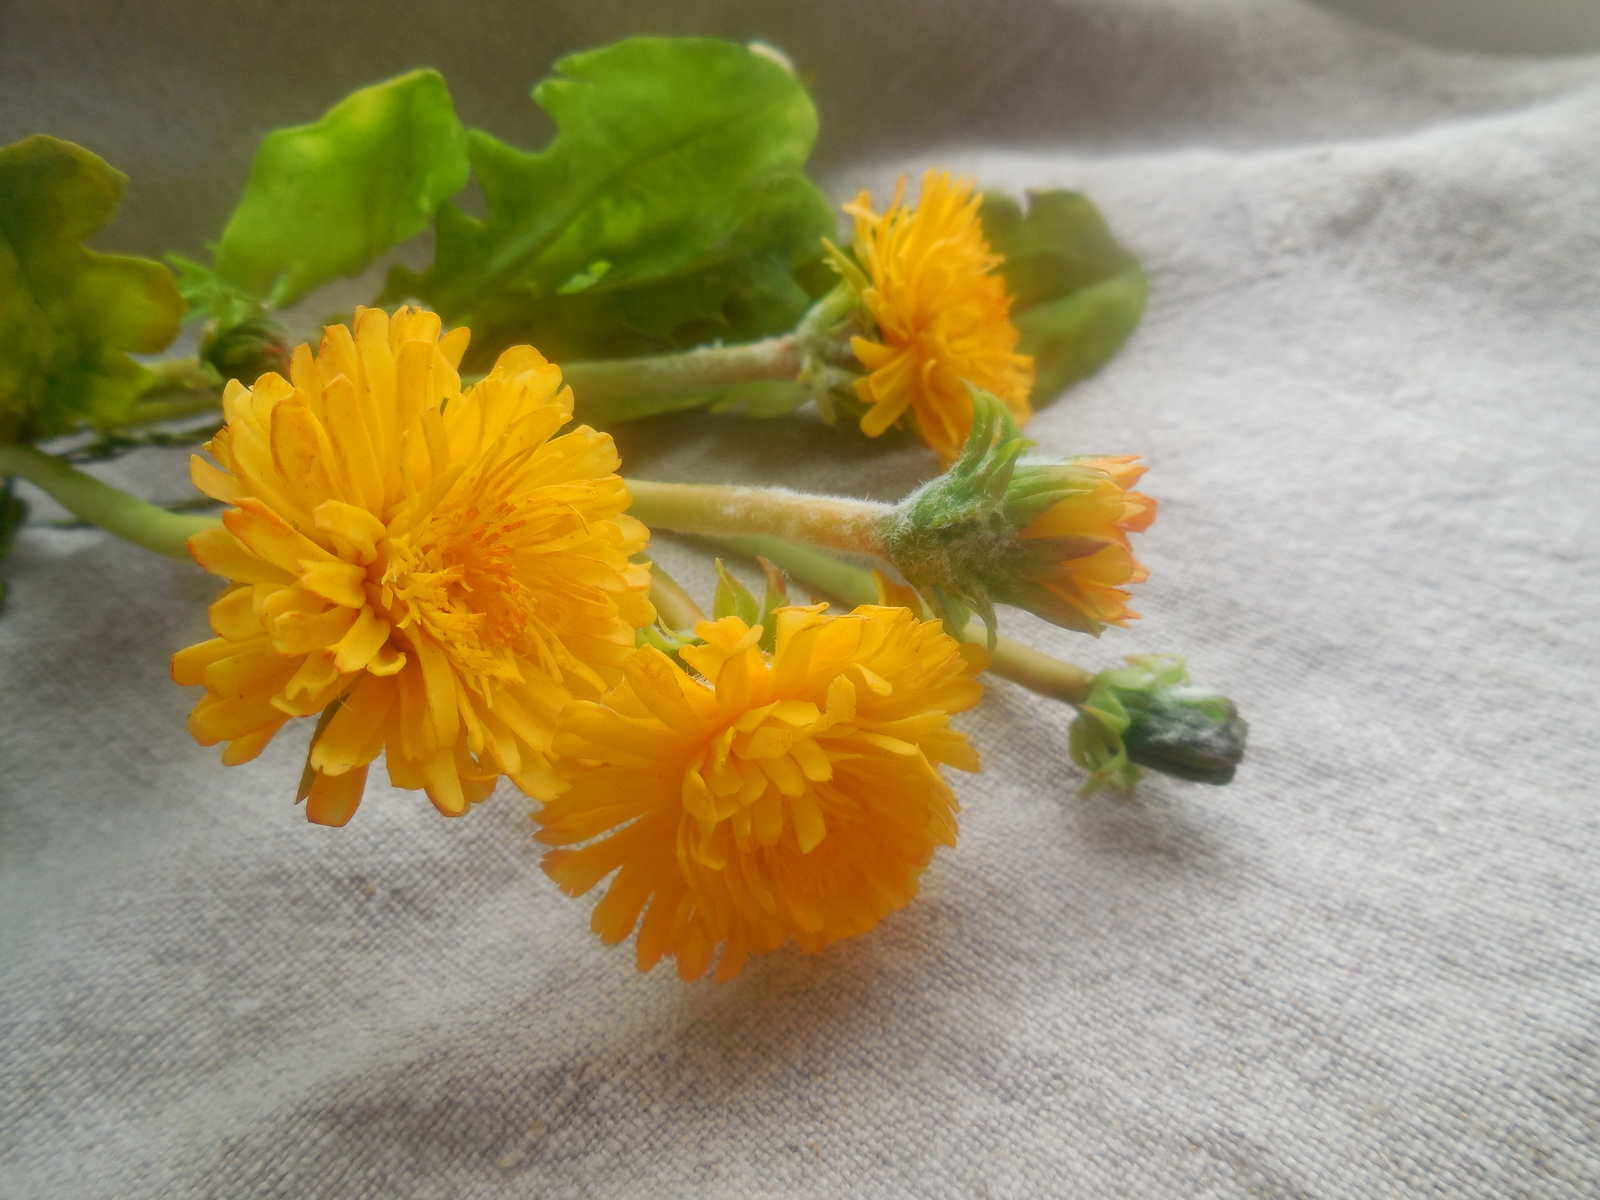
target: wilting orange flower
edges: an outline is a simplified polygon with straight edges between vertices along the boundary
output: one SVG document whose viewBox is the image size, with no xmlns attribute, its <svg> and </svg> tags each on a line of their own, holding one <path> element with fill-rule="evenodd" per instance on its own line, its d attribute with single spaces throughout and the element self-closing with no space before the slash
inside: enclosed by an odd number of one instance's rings
<svg viewBox="0 0 1600 1200">
<path fill-rule="evenodd" d="M 391 782 L 401 788 L 423 788 L 442 814 L 457 815 L 489 794 L 502 773 L 529 792 L 550 786 L 551 745 L 557 714 L 574 695 L 596 697 L 619 680 L 637 628 L 652 621 L 648 569 L 628 562 L 646 543 L 649 531 L 624 512 L 630 503 L 611 438 L 586 427 L 553 437 L 572 415 L 572 398 L 555 367 L 527 345 L 505 351 L 488 377 L 463 394 L 456 368 L 470 336 L 461 328 L 441 338 L 437 315 L 402 308 L 392 320 L 381 310 L 357 309 L 354 335 L 343 325 L 327 327 L 317 357 L 304 344 L 294 353 L 290 381 L 267 373 L 250 389 L 233 382 L 223 397 L 227 425 L 207 446 L 223 469 L 192 459 L 195 486 L 232 507 L 218 527 L 192 537 L 190 551 L 205 568 L 232 581 L 209 611 L 216 637 L 173 656 L 173 679 L 208 690 L 191 714 L 189 729 L 202 744 L 228 743 L 222 759 L 229 766 L 253 759 L 289 719 L 321 713 L 302 786 L 310 821 L 341 826 L 360 802 L 370 763 L 384 753 Z"/>
<path fill-rule="evenodd" d="M 941 763 L 976 771 L 979 759 L 962 735 L 949 729 L 949 715 L 977 704 L 983 689 L 973 678 L 987 657 L 902 608 L 862 607 L 847 615 L 824 616 L 823 605 L 777 609 L 774 654 L 760 650 L 761 629 L 732 616 L 696 626 L 703 643 L 679 652 L 702 678 L 695 678 L 653 647 L 639 650 L 625 665 L 626 681 L 600 703 L 577 702 L 566 710 L 556 742 L 571 787 L 536 814 L 540 841 L 560 846 L 590 844 L 547 854 L 544 867 L 569 895 L 579 896 L 616 871 L 591 923 L 606 944 L 620 942 L 640 921 L 636 962 L 645 971 L 669 953 L 686 981 L 703 975 L 718 944 L 725 944 L 716 979 L 737 976 L 750 953 L 775 950 L 791 938 L 808 953 L 865 931 L 912 899 L 935 847 L 955 844 L 957 802 L 937 768 Z"/>
<path fill-rule="evenodd" d="M 911 409 L 921 436 L 947 464 L 960 454 L 973 421 L 967 383 L 992 393 L 1006 405 L 1019 423 L 1027 421 L 1034 375 L 1032 358 L 1015 353 L 1019 336 L 1009 317 L 1011 300 L 983 232 L 972 182 L 930 170 L 924 174 L 918 206 L 911 210 L 902 203 L 905 181 L 902 176 L 892 206 L 881 215 L 874 212 L 867 192 L 844 210 L 855 217 L 855 253 L 869 280 L 860 297 L 877 325 L 877 338 L 852 338 L 851 348 L 868 373 L 855 384 L 859 398 L 873 406 L 861 420 L 862 431 L 876 437 Z"/>
<path fill-rule="evenodd" d="M 1145 530 L 1156 517 L 1157 501 L 1131 488 L 1147 470 L 1137 463 L 1137 455 L 1110 457 L 1078 457 L 1048 468 L 1056 488 L 1069 491 L 1015 534 L 1022 545 L 1066 547 L 1031 579 L 1045 595 L 1025 606 L 1057 624 L 1092 632 L 1104 625 L 1123 626 L 1140 615 L 1127 607 L 1129 594 L 1121 587 L 1145 581 L 1149 572 L 1135 557 L 1127 534 Z"/>
</svg>

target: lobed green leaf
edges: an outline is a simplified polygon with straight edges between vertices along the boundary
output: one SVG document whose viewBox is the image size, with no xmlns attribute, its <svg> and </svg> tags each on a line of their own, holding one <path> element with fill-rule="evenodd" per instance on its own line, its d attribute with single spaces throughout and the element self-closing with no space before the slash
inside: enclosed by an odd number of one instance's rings
<svg viewBox="0 0 1600 1200">
<path fill-rule="evenodd" d="M 1095 372 L 1114 355 L 1142 318 L 1147 292 L 1147 279 L 1136 257 L 1113 238 L 1101 214 L 1083 194 L 1065 191 L 1030 192 L 1027 212 L 1007 194 L 986 191 L 980 212 L 987 241 L 1005 260 L 1000 269 L 1013 298 L 1012 319 L 1020 334 L 1018 350 L 1034 357 L 1036 378 L 1031 401 L 1036 408 L 1050 401 L 1073 383 Z"/>
<path fill-rule="evenodd" d="M 827 201 L 801 172 L 817 134 L 817 115 L 803 86 L 773 58 L 718 40 L 637 38 L 563 60 L 532 95 L 558 126 L 555 138 L 539 153 L 524 152 L 475 129 L 468 135 L 472 162 L 488 205 L 482 221 L 446 204 L 438 214 L 436 260 L 423 275 L 396 269 L 383 300 L 419 298 L 451 322 L 469 324 L 474 332 L 473 363 L 484 363 L 506 345 L 530 336 L 556 360 L 624 356 L 696 345 L 713 339 L 748 340 L 791 329 L 812 300 L 802 282 L 837 223 Z"/>
<path fill-rule="evenodd" d="M 80 244 L 110 221 L 125 187 L 126 177 L 83 147 L 38 134 L 0 149 L 0 443 L 35 440 L 69 431 L 86 421 L 104 428 L 126 415 L 153 377 L 128 354 L 157 352 L 171 343 L 185 304 L 167 267 L 147 259 L 95 253 Z"/>
<path fill-rule="evenodd" d="M 350 94 L 314 124 L 272 131 L 264 138 L 253 163 L 244 196 L 231 217 L 216 251 L 216 277 L 227 291 L 257 296 L 276 306 L 285 306 L 332 279 L 358 274 L 387 249 L 423 230 L 442 202 L 465 186 L 469 171 L 467 139 L 442 76 L 434 70 L 418 70 Z"/>
</svg>

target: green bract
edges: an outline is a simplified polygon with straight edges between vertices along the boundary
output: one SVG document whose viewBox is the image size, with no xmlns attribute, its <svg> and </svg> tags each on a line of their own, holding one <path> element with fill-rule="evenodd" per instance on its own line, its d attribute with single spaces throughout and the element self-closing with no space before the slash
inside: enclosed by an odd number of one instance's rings
<svg viewBox="0 0 1600 1200">
<path fill-rule="evenodd" d="M 69 431 L 85 420 L 102 427 L 123 418 L 153 377 L 127 354 L 159 352 L 172 340 L 183 312 L 183 302 L 166 267 L 149 260 L 96 253 L 80 245 L 112 218 L 127 178 L 84 148 L 39 134 L 0 150 L 0 444 L 33 440 Z"/>
<path fill-rule="evenodd" d="M 1021 435 L 1010 412 L 990 394 L 967 385 L 973 402 L 973 427 L 961 457 L 942 474 L 917 489 L 890 510 L 878 530 L 888 557 L 934 613 L 953 629 L 963 629 L 971 613 L 981 617 L 988 629 L 991 650 L 997 637 L 996 603 L 1026 609 L 1058 626 L 1098 636 L 1105 626 L 1062 595 L 1074 587 L 1063 565 L 1092 555 L 1107 545 L 1104 538 L 1089 535 L 1023 537 L 1023 532 L 1045 511 L 1063 500 L 1093 491 L 1102 473 L 1073 459 L 1024 461 L 1023 454 L 1035 444 Z"/>
<path fill-rule="evenodd" d="M 803 86 L 772 57 L 716 40 L 639 38 L 564 59 L 532 95 L 558 126 L 555 139 L 540 153 L 523 152 L 475 129 L 469 136 L 472 162 L 488 204 L 487 218 L 479 221 L 446 204 L 438 213 L 436 261 L 424 275 L 395 270 L 384 300 L 418 297 L 452 323 L 471 325 L 474 363 L 483 363 L 505 346 L 535 333 L 541 350 L 557 361 L 668 350 L 716 339 L 747 340 L 792 328 L 811 299 L 795 271 L 820 256 L 820 238 L 835 231 L 835 219 L 825 199 L 801 172 L 817 133 L 816 113 Z"/>
<path fill-rule="evenodd" d="M 1220 694 L 1192 685 L 1183 658 L 1176 655 L 1128 656 L 1127 667 L 1100 671 L 1069 730 L 1069 750 L 1075 762 L 1090 774 L 1081 794 L 1090 794 L 1108 786 L 1128 790 L 1139 780 L 1141 765 L 1181 779 L 1220 785 L 1231 781 L 1246 749 L 1248 726 L 1231 700 Z"/>
<path fill-rule="evenodd" d="M 286 305 L 334 278 L 358 274 L 383 252 L 423 229 L 442 201 L 464 187 L 469 172 L 466 133 L 457 118 L 445 82 L 435 70 L 419 70 L 350 94 L 315 124 L 272 131 L 263 140 L 254 160 L 245 194 L 229 220 L 216 251 L 215 274 L 223 287 L 262 298 L 274 306 Z"/>
<path fill-rule="evenodd" d="M 1026 215 L 1016 201 L 1001 192 L 985 192 L 980 213 L 987 241 L 1005 260 L 1000 269 L 1013 300 L 1012 319 L 1019 333 L 1018 351 L 1033 356 L 1036 376 L 1031 399 L 1035 408 L 1047 403 L 1073 383 L 1095 372 L 1111 358 L 1141 320 L 1147 293 L 1147 279 L 1137 259 L 1113 238 L 1097 208 L 1079 192 L 1030 192 Z"/>
</svg>

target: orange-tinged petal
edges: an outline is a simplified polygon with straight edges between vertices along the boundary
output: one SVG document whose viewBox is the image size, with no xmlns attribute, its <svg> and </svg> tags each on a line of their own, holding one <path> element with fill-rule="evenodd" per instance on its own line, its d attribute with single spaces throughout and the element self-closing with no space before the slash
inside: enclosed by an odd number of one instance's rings
<svg viewBox="0 0 1600 1200">
<path fill-rule="evenodd" d="M 363 797 L 369 768 L 362 766 L 338 775 L 328 775 L 318 772 L 306 800 L 306 817 L 309 822 L 325 826 L 342 827 L 352 818 Z"/>
</svg>

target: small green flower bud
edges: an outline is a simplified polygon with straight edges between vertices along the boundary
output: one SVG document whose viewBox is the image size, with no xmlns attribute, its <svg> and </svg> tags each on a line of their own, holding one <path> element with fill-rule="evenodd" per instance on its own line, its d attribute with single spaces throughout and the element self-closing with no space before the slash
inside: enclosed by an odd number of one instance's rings
<svg viewBox="0 0 1600 1200">
<path fill-rule="evenodd" d="M 1232 701 L 1217 693 L 1191 685 L 1183 658 L 1174 655 L 1129 656 L 1129 667 L 1100 671 L 1069 730 L 1069 749 L 1073 760 L 1090 774 L 1081 794 L 1087 795 L 1109 786 L 1128 791 L 1140 777 L 1140 765 L 1181 779 L 1221 785 L 1230 782 L 1245 751 L 1248 728 Z"/>
<path fill-rule="evenodd" d="M 1143 529 L 1154 516 L 1154 501 L 1127 488 L 1143 472 L 1128 458 L 1085 458 L 1054 461 L 1022 458 L 1033 443 L 1022 436 L 1008 410 L 990 394 L 972 388 L 973 429 L 962 454 L 945 473 L 911 494 L 887 515 L 879 532 L 887 555 L 937 614 L 953 628 L 962 628 L 974 612 L 988 625 L 991 649 L 996 635 L 995 603 L 1025 608 L 1060 626 L 1096 635 L 1108 624 L 1122 625 L 1134 617 L 1118 584 L 1141 581 L 1146 574 L 1133 556 L 1126 533 Z"/>
<path fill-rule="evenodd" d="M 214 325 L 208 330 L 200 349 L 200 359 L 214 368 L 225 382 L 235 379 L 250 386 L 264 373 L 274 372 L 287 377 L 291 358 L 286 332 L 269 318 L 257 316 L 229 326 Z"/>
</svg>

